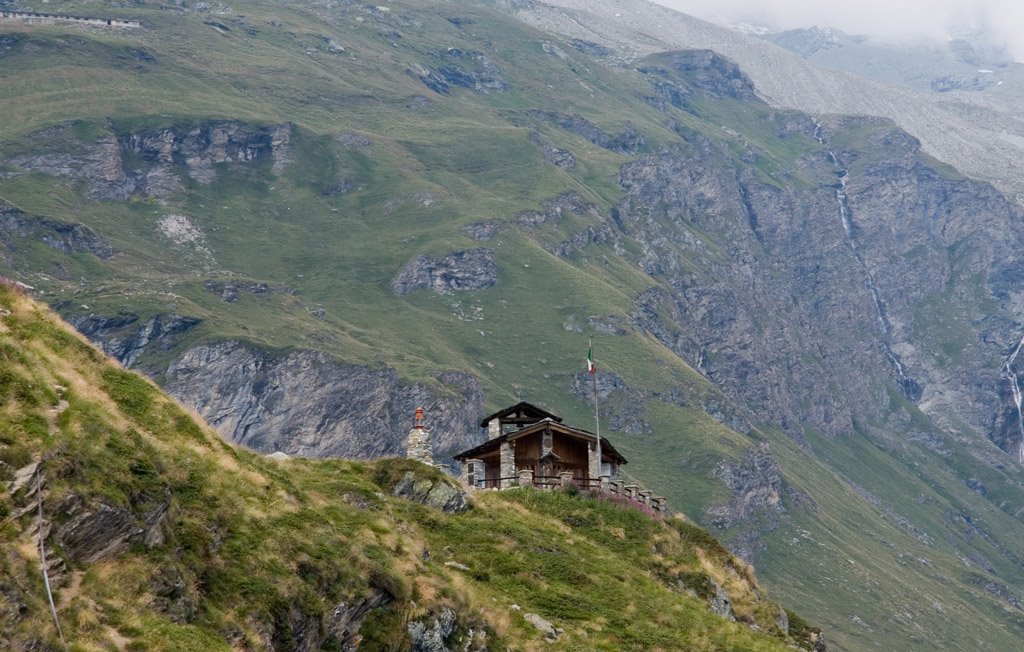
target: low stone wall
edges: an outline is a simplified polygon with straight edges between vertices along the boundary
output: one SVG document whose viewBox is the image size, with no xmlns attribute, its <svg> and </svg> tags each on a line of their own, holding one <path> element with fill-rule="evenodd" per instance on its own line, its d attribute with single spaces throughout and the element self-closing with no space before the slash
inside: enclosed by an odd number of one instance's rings
<svg viewBox="0 0 1024 652">
<path fill-rule="evenodd" d="M 141 22 L 137 21 L 120 19 L 77 16 L 70 15 L 28 12 L 10 11 L 0 11 L 0 23 L 13 23 L 46 25 L 59 24 L 78 24 L 92 26 L 114 28 L 142 28 Z"/>
<path fill-rule="evenodd" d="M 531 469 L 521 469 L 515 474 L 504 475 L 508 469 L 504 467 L 502 476 L 498 481 L 486 480 L 486 472 L 483 462 L 479 460 L 468 460 L 463 463 L 461 480 L 470 490 L 501 490 L 528 486 L 546 490 L 558 488 L 566 488 L 577 483 L 571 472 L 564 472 L 555 477 L 537 477 Z M 620 497 L 647 507 L 657 514 L 670 514 L 667 499 L 637 485 L 628 485 L 620 480 L 615 480 L 602 475 L 599 487 L 595 482 L 591 489 L 606 494 Z"/>
</svg>

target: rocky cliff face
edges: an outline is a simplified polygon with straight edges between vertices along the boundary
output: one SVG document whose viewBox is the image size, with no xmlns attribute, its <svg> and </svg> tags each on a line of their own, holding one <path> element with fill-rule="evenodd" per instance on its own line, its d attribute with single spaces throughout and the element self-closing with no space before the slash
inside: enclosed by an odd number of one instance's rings
<svg viewBox="0 0 1024 652">
<path fill-rule="evenodd" d="M 402 271 L 392 280 L 391 287 L 393 293 L 400 296 L 421 289 L 429 289 L 441 294 L 447 294 L 457 291 L 486 289 L 495 285 L 498 281 L 494 250 L 485 248 L 459 251 L 441 257 L 418 256 L 408 263 Z"/>
<path fill-rule="evenodd" d="M 109 316 L 92 314 L 69 318 L 74 326 L 122 364 L 162 379 L 168 392 L 197 411 L 226 438 L 267 453 L 281 451 L 291 455 L 366 458 L 405 455 L 405 439 L 417 406 L 426 409 L 434 454 L 438 456 L 482 442 L 478 419 L 485 412 L 483 391 L 475 377 L 461 372 L 437 372 L 435 387 L 401 381 L 393 368 L 374 369 L 342 363 L 319 351 L 301 351 L 277 355 L 240 342 L 205 342 L 189 347 L 185 342 L 202 323 L 201 319 L 172 314 L 160 314 L 144 319 L 132 313 Z"/>
<path fill-rule="evenodd" d="M 807 180 L 782 187 L 756 172 L 770 154 L 748 143 L 741 165 L 727 163 L 732 154 L 695 132 L 676 127 L 683 141 L 676 149 L 643 157 L 622 167 L 620 181 L 627 197 L 616 210 L 625 234 L 642 244 L 636 263 L 661 282 L 661 289 L 641 295 L 635 313 L 635 325 L 655 335 L 738 400 L 749 401 L 774 422 L 798 435 L 801 423 L 832 435 L 866 427 L 880 406 L 898 413 L 890 388 L 937 417 L 964 418 L 1015 455 L 1020 436 L 1011 384 L 998 369 L 1016 347 L 1021 327 L 1013 316 L 1022 298 L 1011 289 L 1019 265 L 1022 213 L 990 186 L 949 176 L 922 156 L 916 140 L 879 120 L 847 119 L 816 126 L 808 117 L 783 113 L 766 113 L 765 119 L 781 139 L 818 139 L 785 173 Z M 727 68 L 709 66 L 698 78 L 698 88 L 731 88 Z M 693 88 L 693 83 L 675 78 L 673 87 Z M 652 78 L 656 87 L 665 88 L 664 73 Z M 721 81 L 709 79 L 720 68 Z"/>
<path fill-rule="evenodd" d="M 721 531 L 736 527 L 740 532 L 732 539 L 732 548 L 736 554 L 745 559 L 753 559 L 756 553 L 764 549 L 761 537 L 776 529 L 787 510 L 797 505 L 811 505 L 809 498 L 790 487 L 783 481 L 780 469 L 767 443 L 761 443 L 753 447 L 742 460 L 735 462 L 722 462 L 715 468 L 714 475 L 729 488 L 731 495 L 728 504 L 709 507 L 706 511 L 706 518 L 711 528 Z"/>
<path fill-rule="evenodd" d="M 151 351 L 169 351 L 176 347 L 185 333 L 201 323 L 200 319 L 170 314 L 155 315 L 139 324 L 139 315 L 125 313 L 116 316 L 106 317 L 93 314 L 70 319 L 71 323 L 82 333 L 98 344 L 108 354 L 115 358 L 127 368 L 135 367 L 139 361 L 140 356 L 152 345 Z"/>
<path fill-rule="evenodd" d="M 14 207 L 0 201 L 0 247 L 12 253 L 20 248 L 18 240 L 35 240 L 40 241 L 49 247 L 64 254 L 79 253 L 89 253 L 103 260 L 107 260 L 113 257 L 115 253 L 109 241 L 83 225 L 64 223 L 37 216 L 29 215 Z"/>
<path fill-rule="evenodd" d="M 340 363 L 319 352 L 303 351 L 277 356 L 238 342 L 203 343 L 187 350 L 167 367 L 165 385 L 169 393 L 191 406 L 224 435 L 244 445 L 265 452 L 282 451 L 292 455 L 367 458 L 404 454 L 404 439 L 416 407 L 425 407 L 435 453 L 468 447 L 483 440 L 476 421 L 483 412 L 483 394 L 475 378 L 459 372 L 439 373 L 436 380 L 445 390 L 443 394 L 424 385 L 401 382 L 393 368 L 376 370 Z"/>
<path fill-rule="evenodd" d="M 203 184 L 211 183 L 216 177 L 214 165 L 226 163 L 248 163 L 273 157 L 273 170 L 278 173 L 289 161 L 291 125 L 255 126 L 229 120 L 188 127 L 169 127 L 105 135 L 86 143 L 76 136 L 73 124 L 58 125 L 26 136 L 31 152 L 12 156 L 9 162 L 18 167 L 83 183 L 90 199 L 124 201 L 133 196 L 165 198 L 180 190 L 185 176 Z"/>
</svg>

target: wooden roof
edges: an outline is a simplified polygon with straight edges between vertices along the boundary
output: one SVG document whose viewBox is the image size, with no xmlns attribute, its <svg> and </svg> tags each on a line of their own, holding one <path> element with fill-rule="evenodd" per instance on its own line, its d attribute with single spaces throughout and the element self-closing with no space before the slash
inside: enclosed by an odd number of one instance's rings
<svg viewBox="0 0 1024 652">
<path fill-rule="evenodd" d="M 503 443 L 548 430 L 554 435 L 560 435 L 590 441 L 596 440 L 596 434 L 588 431 L 568 426 L 550 418 L 546 418 L 538 422 L 518 430 L 501 435 L 473 448 L 455 455 L 454 459 L 462 461 L 479 457 L 495 450 Z M 601 437 L 602 458 L 609 457 L 620 464 L 624 464 L 628 462 L 605 437 Z"/>
<path fill-rule="evenodd" d="M 512 406 L 505 408 L 486 417 L 480 423 L 480 427 L 486 427 L 490 421 L 496 418 L 502 423 L 516 424 L 521 426 L 526 424 L 538 422 L 545 419 L 550 419 L 556 422 L 562 422 L 562 418 L 543 409 L 526 402 L 521 402 Z"/>
</svg>

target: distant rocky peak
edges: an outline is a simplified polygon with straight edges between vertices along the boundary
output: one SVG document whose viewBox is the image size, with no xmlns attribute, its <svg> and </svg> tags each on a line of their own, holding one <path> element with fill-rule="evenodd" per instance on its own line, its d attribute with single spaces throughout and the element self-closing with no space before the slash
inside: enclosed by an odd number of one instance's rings
<svg viewBox="0 0 1024 652">
<path fill-rule="evenodd" d="M 808 28 L 800 28 L 764 34 L 762 38 L 804 57 L 809 57 L 820 51 L 863 42 L 868 38 L 864 36 L 852 36 L 838 29 L 827 27 L 812 26 Z"/>
</svg>

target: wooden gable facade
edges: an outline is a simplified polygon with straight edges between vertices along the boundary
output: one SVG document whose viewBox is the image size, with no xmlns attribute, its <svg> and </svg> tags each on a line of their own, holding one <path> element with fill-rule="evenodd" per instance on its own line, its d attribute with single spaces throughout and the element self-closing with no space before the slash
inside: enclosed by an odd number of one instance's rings
<svg viewBox="0 0 1024 652">
<path fill-rule="evenodd" d="M 597 436 L 593 433 L 563 424 L 561 418 L 528 403 L 520 403 L 486 417 L 480 425 L 488 430 L 489 439 L 485 443 L 454 456 L 463 466 L 465 480 L 473 486 L 488 488 L 502 488 L 521 483 L 523 478 L 529 478 L 534 485 L 553 485 L 564 481 L 570 473 L 572 481 L 581 486 L 598 485 L 601 476 L 612 478 L 617 477 L 619 467 L 627 461 L 605 438 L 601 437 L 601 458 L 599 467 L 597 457 Z"/>
</svg>

